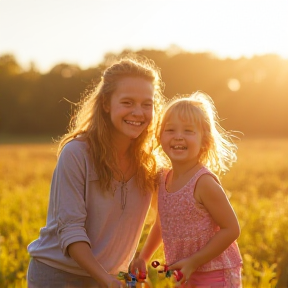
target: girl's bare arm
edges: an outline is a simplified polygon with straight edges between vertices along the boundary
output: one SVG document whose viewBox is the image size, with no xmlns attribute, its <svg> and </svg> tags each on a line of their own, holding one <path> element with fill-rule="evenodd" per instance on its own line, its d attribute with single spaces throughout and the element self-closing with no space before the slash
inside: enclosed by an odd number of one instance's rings
<svg viewBox="0 0 288 288">
<path fill-rule="evenodd" d="M 154 253 L 158 248 L 162 242 L 161 227 L 160 222 L 159 215 L 157 215 L 157 218 L 148 235 L 145 243 L 138 257 L 134 259 L 132 263 L 131 264 L 130 269 L 132 273 L 135 273 L 137 269 L 142 272 L 146 272 L 146 267 L 148 262 Z"/>
</svg>

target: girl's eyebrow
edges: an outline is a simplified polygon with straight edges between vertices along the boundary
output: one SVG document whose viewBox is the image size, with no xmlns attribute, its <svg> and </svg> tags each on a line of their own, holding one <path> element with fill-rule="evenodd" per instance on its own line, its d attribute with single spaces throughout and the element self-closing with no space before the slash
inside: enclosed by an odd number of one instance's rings
<svg viewBox="0 0 288 288">
<path fill-rule="evenodd" d="M 135 101 L 134 97 L 130 96 L 123 95 L 123 96 L 119 98 L 122 100 L 126 100 Z M 144 101 L 142 102 L 149 102 L 154 103 L 154 99 L 147 98 L 142 100 Z"/>
<path fill-rule="evenodd" d="M 193 123 L 194 124 L 190 123 L 185 124 L 187 123 L 183 124 L 184 127 L 195 127 L 197 126 Z M 165 124 L 166 125 L 173 125 L 176 123 L 167 121 Z"/>
</svg>

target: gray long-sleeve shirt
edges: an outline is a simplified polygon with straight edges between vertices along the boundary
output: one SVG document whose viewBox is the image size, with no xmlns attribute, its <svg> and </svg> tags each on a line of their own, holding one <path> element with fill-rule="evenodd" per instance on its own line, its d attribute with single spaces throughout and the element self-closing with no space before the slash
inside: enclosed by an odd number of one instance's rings
<svg viewBox="0 0 288 288">
<path fill-rule="evenodd" d="M 67 248 L 69 244 L 79 241 L 85 241 L 90 245 L 96 259 L 109 274 L 116 274 L 120 271 L 127 271 L 128 266 L 136 251 L 143 225 L 151 200 L 151 194 L 143 195 L 137 186 L 135 176 L 126 183 L 127 190 L 126 206 L 122 210 L 121 201 L 121 183 L 113 179 L 112 188 L 115 193 L 110 192 L 103 194 L 100 189 L 98 176 L 93 168 L 92 161 L 87 150 L 88 146 L 85 142 L 76 139 L 66 144 L 60 156 L 52 178 L 49 206 L 46 226 L 41 228 L 39 238 L 28 245 L 28 251 L 32 257 L 50 266 L 79 275 L 90 276 L 67 254 Z"/>
</svg>

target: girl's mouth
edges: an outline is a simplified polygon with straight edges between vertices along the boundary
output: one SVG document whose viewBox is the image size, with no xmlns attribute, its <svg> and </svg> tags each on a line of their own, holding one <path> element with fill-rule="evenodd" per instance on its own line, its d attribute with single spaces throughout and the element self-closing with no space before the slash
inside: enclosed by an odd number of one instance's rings
<svg viewBox="0 0 288 288">
<path fill-rule="evenodd" d="M 172 149 L 177 150 L 187 150 L 187 147 L 186 146 L 178 145 L 174 145 L 176 146 L 171 146 Z"/>
<path fill-rule="evenodd" d="M 125 120 L 124 119 L 125 123 L 136 126 L 140 126 L 144 124 L 144 122 L 138 121 L 133 121 Z"/>
</svg>

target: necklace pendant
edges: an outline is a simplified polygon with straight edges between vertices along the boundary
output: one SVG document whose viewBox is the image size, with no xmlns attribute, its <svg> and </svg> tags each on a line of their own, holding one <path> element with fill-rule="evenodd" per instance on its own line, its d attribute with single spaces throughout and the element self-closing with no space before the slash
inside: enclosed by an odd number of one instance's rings
<svg viewBox="0 0 288 288">
<path fill-rule="evenodd" d="M 128 192 L 127 183 L 123 181 L 121 187 L 121 206 L 122 210 L 124 210 L 126 206 L 127 196 L 128 193 L 126 192 Z"/>
</svg>

